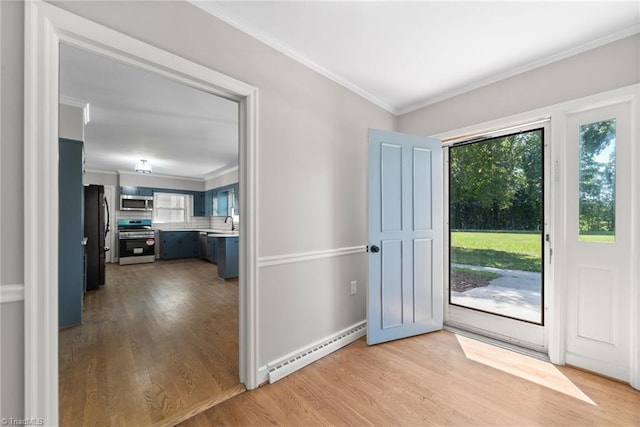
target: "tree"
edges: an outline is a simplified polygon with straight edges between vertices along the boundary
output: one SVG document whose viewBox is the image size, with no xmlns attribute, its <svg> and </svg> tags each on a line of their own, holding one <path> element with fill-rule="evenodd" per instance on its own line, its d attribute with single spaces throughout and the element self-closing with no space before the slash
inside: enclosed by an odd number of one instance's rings
<svg viewBox="0 0 640 427">
<path fill-rule="evenodd" d="M 507 229 L 534 230 L 539 227 L 541 219 L 542 195 L 542 130 L 534 130 L 462 145 L 450 148 L 450 199 L 451 227 L 457 229 Z"/>
<path fill-rule="evenodd" d="M 615 228 L 615 151 L 616 119 L 609 120 L 582 125 L 579 129 L 579 167 L 580 171 L 579 182 L 579 227 L 581 232 L 613 232 Z"/>
</svg>

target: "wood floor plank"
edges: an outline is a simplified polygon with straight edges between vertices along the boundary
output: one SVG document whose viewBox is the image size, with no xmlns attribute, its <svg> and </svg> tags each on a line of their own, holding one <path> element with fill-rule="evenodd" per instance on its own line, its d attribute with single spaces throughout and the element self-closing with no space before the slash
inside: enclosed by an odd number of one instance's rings
<svg viewBox="0 0 640 427">
<path fill-rule="evenodd" d="M 473 426 L 501 425 L 640 426 L 640 392 L 627 385 L 570 367 L 558 367 L 483 343 L 470 343 L 450 332 L 443 331 L 369 347 L 361 339 L 273 384 L 268 384 L 229 400 L 182 423 L 183 427 L 275 425 L 288 426 L 335 425 L 450 425 Z M 491 365 L 474 356 L 479 351 L 491 360 Z M 578 388 L 584 397 L 571 392 L 572 387 Z"/>
<path fill-rule="evenodd" d="M 219 281 L 215 265 L 198 259 L 189 259 L 124 266 L 107 264 L 107 284 L 98 290 L 88 292 L 85 297 L 84 324 L 61 330 L 59 336 L 60 423 L 64 426 L 121 426 L 171 425 L 244 391 L 244 387 L 239 384 L 238 349 L 238 280 Z"/>
</svg>

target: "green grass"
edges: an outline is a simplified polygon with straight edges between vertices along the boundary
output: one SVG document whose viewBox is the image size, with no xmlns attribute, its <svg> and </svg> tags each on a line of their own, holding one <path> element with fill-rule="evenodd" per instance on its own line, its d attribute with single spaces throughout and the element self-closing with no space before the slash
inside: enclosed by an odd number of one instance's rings
<svg viewBox="0 0 640 427">
<path fill-rule="evenodd" d="M 473 270 L 468 268 L 455 267 L 451 269 L 457 273 L 466 274 L 490 280 L 492 280 L 500 277 L 500 275 L 494 272 L 488 271 Z"/>
<path fill-rule="evenodd" d="M 615 242 L 615 234 L 595 233 L 587 233 L 581 232 L 579 236 L 579 240 L 585 242 L 611 243 Z"/>
<path fill-rule="evenodd" d="M 542 245 L 540 233 L 496 232 L 467 232 L 457 231 L 451 233 L 452 263 L 518 270 L 539 272 L 541 268 L 541 253 Z"/>
</svg>

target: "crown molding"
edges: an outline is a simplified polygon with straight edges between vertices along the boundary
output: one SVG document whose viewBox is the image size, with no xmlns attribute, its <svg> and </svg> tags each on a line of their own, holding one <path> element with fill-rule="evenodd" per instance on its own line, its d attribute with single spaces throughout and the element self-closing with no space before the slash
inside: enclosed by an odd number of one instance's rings
<svg viewBox="0 0 640 427">
<path fill-rule="evenodd" d="M 194 0 L 188 0 L 195 6 L 278 51 L 348 89 L 394 115 L 400 116 L 457 96 L 550 64 L 633 35 L 640 32 L 640 23 L 622 30 L 544 58 L 502 73 L 498 73 L 488 78 L 448 91 L 430 97 L 426 97 L 420 101 L 403 106 L 395 107 L 347 80 L 314 62 L 270 36 L 248 24 L 229 17 L 219 6 L 212 2 L 202 2 Z"/>
<path fill-rule="evenodd" d="M 175 175 L 152 173 L 143 174 L 133 171 L 118 170 L 116 173 L 120 175 L 129 175 L 149 177 L 158 178 L 173 179 L 177 179 L 189 181 L 200 182 L 204 182 L 204 178 L 190 177 Z"/>
<path fill-rule="evenodd" d="M 287 56 L 297 62 L 317 72 L 327 78 L 387 111 L 393 114 L 397 114 L 397 109 L 390 104 L 384 101 L 342 77 L 325 68 L 275 39 L 245 22 L 241 22 L 230 17 L 222 11 L 220 7 L 213 2 L 205 2 L 193 0 L 188 0 L 190 3 L 209 14 L 221 20 L 235 28 L 251 36 L 261 42 Z"/>
<path fill-rule="evenodd" d="M 239 166 L 235 166 L 227 169 L 223 169 L 222 171 L 215 171 L 208 174 L 204 176 L 204 180 L 207 181 L 239 170 Z"/>
</svg>

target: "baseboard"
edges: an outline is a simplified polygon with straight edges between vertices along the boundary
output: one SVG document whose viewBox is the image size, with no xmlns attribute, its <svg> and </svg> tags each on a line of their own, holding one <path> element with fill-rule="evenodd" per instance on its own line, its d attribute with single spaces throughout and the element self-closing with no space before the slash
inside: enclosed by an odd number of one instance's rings
<svg viewBox="0 0 640 427">
<path fill-rule="evenodd" d="M 329 354 L 349 344 L 366 335 L 366 321 L 362 321 L 347 328 L 333 335 L 316 342 L 305 348 L 296 351 L 274 362 L 268 363 L 266 367 L 262 367 L 259 376 L 272 383 L 279 380 L 292 373 Z"/>
<path fill-rule="evenodd" d="M 629 384 L 631 379 L 630 377 L 629 366 L 623 367 L 614 364 L 605 362 L 585 356 L 567 352 L 566 357 L 566 364 L 572 366 L 603 376 L 607 377 Z"/>
<path fill-rule="evenodd" d="M 0 303 L 8 303 L 15 302 L 24 301 L 24 284 L 12 284 L 10 285 L 0 286 Z"/>
</svg>

